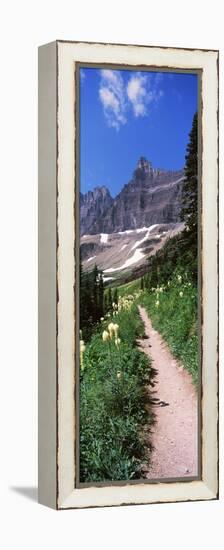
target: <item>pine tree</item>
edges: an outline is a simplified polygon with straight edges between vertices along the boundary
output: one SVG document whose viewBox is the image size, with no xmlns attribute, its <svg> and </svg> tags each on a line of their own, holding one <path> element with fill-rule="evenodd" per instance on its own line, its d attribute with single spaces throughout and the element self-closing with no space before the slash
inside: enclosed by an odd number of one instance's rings
<svg viewBox="0 0 224 550">
<path fill-rule="evenodd" d="M 116 286 L 113 293 L 113 302 L 116 304 L 118 304 L 118 290 Z"/>
<path fill-rule="evenodd" d="M 106 291 L 104 294 L 104 314 L 108 312 L 108 295 Z"/>
<path fill-rule="evenodd" d="M 98 286 L 99 284 L 98 275 L 99 274 L 98 269 L 96 263 L 92 272 L 92 285 L 93 290 L 92 297 L 92 314 L 93 320 L 95 323 L 98 319 L 99 315 L 98 316 L 99 304 L 99 295 Z"/>
<path fill-rule="evenodd" d="M 112 309 L 112 294 L 111 287 L 109 287 L 108 292 L 108 308 L 110 312 Z"/>
<path fill-rule="evenodd" d="M 182 199 L 181 220 L 185 222 L 185 229 L 183 233 L 182 245 L 184 249 L 184 256 L 183 260 L 189 270 L 195 281 L 197 280 L 198 262 L 197 257 L 198 259 L 198 118 L 197 113 L 194 115 L 192 127 L 189 137 L 190 138 L 187 147 L 185 170 L 185 175 L 182 193 Z"/>
<path fill-rule="evenodd" d="M 182 194 L 182 201 L 181 220 L 185 222 L 186 229 L 195 235 L 197 232 L 197 218 L 198 210 L 197 206 L 198 196 L 198 117 L 196 112 L 193 119 L 193 122 L 191 131 L 189 135 L 190 140 L 187 146 L 187 152 L 185 158 L 186 162 L 184 171 L 185 175 Z"/>
<path fill-rule="evenodd" d="M 99 317 L 102 317 L 104 314 L 104 285 L 102 272 L 100 272 L 99 279 Z"/>
</svg>

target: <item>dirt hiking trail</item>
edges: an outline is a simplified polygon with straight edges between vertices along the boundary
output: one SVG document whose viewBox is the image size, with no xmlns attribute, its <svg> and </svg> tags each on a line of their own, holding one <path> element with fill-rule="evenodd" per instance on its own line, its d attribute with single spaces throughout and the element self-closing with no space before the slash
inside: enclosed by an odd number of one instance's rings
<svg viewBox="0 0 224 550">
<path fill-rule="evenodd" d="M 156 415 L 156 422 L 151 431 L 151 439 L 153 447 L 151 458 L 151 463 L 145 470 L 147 479 L 187 477 L 197 476 L 198 462 L 197 454 L 198 434 L 197 424 L 198 404 L 197 394 L 193 385 L 190 374 L 175 360 L 161 336 L 157 331 L 153 329 L 152 324 L 144 308 L 139 305 L 139 312 L 145 326 L 145 333 L 148 338 L 138 340 L 139 348 L 152 358 L 152 365 L 157 371 L 152 396 L 155 400 L 153 408 Z"/>
</svg>

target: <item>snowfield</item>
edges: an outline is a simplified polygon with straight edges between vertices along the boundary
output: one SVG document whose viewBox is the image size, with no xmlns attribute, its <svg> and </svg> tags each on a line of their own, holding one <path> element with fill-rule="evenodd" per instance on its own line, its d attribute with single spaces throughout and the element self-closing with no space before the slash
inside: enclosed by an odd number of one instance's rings
<svg viewBox="0 0 224 550">
<path fill-rule="evenodd" d="M 138 262 L 144 258 L 145 254 L 142 253 L 141 249 L 137 249 L 139 250 L 136 250 L 132 257 L 126 260 L 124 264 L 122 266 L 115 268 L 111 268 L 104 270 L 104 273 L 109 273 L 122 270 Z"/>
<path fill-rule="evenodd" d="M 108 234 L 101 233 L 100 238 L 101 236 L 101 238 L 100 242 L 104 244 L 106 244 L 108 241 Z"/>
<path fill-rule="evenodd" d="M 86 261 L 88 262 L 94 259 L 95 258 L 97 257 L 95 256 L 97 255 L 93 256 L 87 259 Z"/>
<path fill-rule="evenodd" d="M 175 224 L 156 224 L 114 233 L 101 233 L 90 235 L 81 236 L 81 245 L 84 244 L 83 253 L 83 265 L 84 271 L 91 271 L 94 267 L 95 263 L 105 276 L 105 282 L 112 283 L 113 279 L 122 278 L 125 274 L 125 270 L 129 271 L 133 271 L 142 266 L 146 266 L 148 256 L 156 253 L 157 250 L 163 246 L 168 238 L 182 230 L 184 224 L 179 223 Z M 88 257 L 89 252 L 92 256 Z"/>
</svg>

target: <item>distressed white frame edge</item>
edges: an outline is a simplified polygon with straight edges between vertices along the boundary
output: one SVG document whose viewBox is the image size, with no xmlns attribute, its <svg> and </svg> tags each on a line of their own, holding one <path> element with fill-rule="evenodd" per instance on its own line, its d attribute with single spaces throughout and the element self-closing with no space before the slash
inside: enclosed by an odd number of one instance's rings
<svg viewBox="0 0 224 550">
<path fill-rule="evenodd" d="M 58 188 L 58 257 L 58 335 L 57 339 L 58 353 L 58 484 L 57 505 L 58 509 L 160 502 L 171 502 L 217 498 L 218 488 L 218 453 L 217 430 L 218 413 L 217 396 L 218 385 L 217 372 L 217 323 L 218 315 L 217 292 L 218 285 L 217 262 L 217 247 L 212 244 L 218 240 L 217 217 L 218 174 L 218 133 L 217 122 L 218 100 L 218 52 L 214 51 L 174 49 L 170 48 L 62 42 L 58 41 Z M 202 167 L 202 181 L 207 185 L 202 187 L 203 215 L 202 223 L 203 237 L 203 353 L 202 450 L 203 481 L 148 484 L 141 483 L 134 485 L 97 487 L 74 489 L 75 468 L 74 459 L 74 432 L 75 428 L 74 397 L 74 299 L 73 287 L 74 283 L 74 206 L 75 196 L 74 189 L 75 167 L 74 141 L 75 137 L 74 112 L 75 89 L 74 84 L 74 62 L 111 63 L 134 65 L 144 65 L 188 69 L 203 69 L 202 86 L 203 108 L 202 118 L 203 136 Z"/>
<path fill-rule="evenodd" d="M 56 42 L 40 47 L 38 53 L 38 497 L 38 501 L 55 509 L 57 505 L 57 465 L 56 461 L 57 435 L 57 404 L 56 339 L 56 294 L 57 290 L 56 281 L 56 220 L 57 170 L 57 90 L 56 86 L 57 70 L 57 65 Z"/>
</svg>

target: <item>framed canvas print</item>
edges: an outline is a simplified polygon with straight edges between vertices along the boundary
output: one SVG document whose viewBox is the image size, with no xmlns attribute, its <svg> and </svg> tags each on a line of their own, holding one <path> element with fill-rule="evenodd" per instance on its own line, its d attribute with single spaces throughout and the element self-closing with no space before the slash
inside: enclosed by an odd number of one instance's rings
<svg viewBox="0 0 224 550">
<path fill-rule="evenodd" d="M 218 499 L 218 116 L 218 51 L 57 41 L 39 48 L 39 502 L 58 509 Z"/>
</svg>

